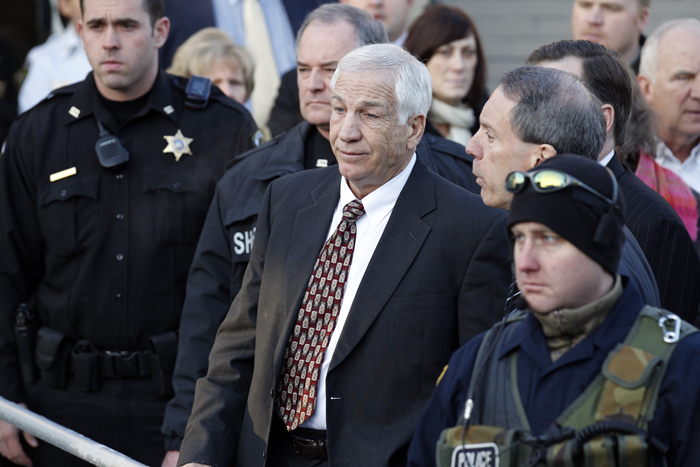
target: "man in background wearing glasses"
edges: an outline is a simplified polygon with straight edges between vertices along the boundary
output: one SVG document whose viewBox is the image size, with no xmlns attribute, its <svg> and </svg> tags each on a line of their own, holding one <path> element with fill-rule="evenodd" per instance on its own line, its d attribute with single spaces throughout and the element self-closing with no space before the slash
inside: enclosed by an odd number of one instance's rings
<svg viewBox="0 0 700 467">
<path fill-rule="evenodd" d="M 646 306 L 633 283 L 616 272 L 623 246 L 624 201 L 612 172 L 590 160 L 569 154 L 549 159 L 528 172 L 509 173 L 503 188 L 512 196 L 508 226 L 514 249 L 515 275 L 526 306 L 458 350 L 452 357 L 420 421 L 409 450 L 409 466 L 445 465 L 476 465 L 500 465 L 538 465 L 554 458 L 553 465 L 697 465 L 700 460 L 700 419 L 695 415 L 700 407 L 700 369 L 695 361 L 700 353 L 700 335 L 695 328 L 668 311 Z"/>
</svg>

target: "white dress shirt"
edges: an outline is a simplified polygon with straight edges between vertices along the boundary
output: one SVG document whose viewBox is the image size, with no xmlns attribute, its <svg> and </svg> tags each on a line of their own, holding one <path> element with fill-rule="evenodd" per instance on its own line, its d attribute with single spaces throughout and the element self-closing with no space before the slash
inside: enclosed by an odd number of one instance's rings
<svg viewBox="0 0 700 467">
<path fill-rule="evenodd" d="M 604 158 L 599 161 L 599 165 L 606 167 L 612 159 L 615 154 L 615 150 L 614 149 L 608 153 Z"/>
<path fill-rule="evenodd" d="M 28 72 L 18 94 L 18 110 L 20 114 L 29 109 L 45 98 L 54 89 L 84 80 L 86 76 L 92 69 L 83 48 L 81 40 L 76 30 L 72 25 L 68 25 L 63 32 L 52 35 L 44 44 L 34 47 L 29 53 L 26 59 L 25 66 Z"/>
<path fill-rule="evenodd" d="M 319 377 L 316 404 L 314 412 L 301 426 L 307 428 L 322 430 L 326 430 L 326 393 L 325 382 L 331 360 L 364 274 L 389 220 L 397 199 L 403 188 L 415 164 L 416 158 L 415 153 L 406 168 L 389 181 L 366 196 L 361 201 L 365 210 L 365 214 L 356 220 L 356 234 L 355 247 L 341 306 L 337 321 L 326 351 Z M 333 234 L 341 220 L 344 206 L 357 198 L 350 189 L 344 176 L 340 184 L 340 199 L 335 211 L 326 240 Z"/>
<path fill-rule="evenodd" d="M 692 149 L 688 158 L 682 163 L 662 141 L 658 147 L 656 160 L 661 166 L 671 170 L 681 177 L 685 183 L 697 192 L 700 192 L 700 142 Z"/>
</svg>

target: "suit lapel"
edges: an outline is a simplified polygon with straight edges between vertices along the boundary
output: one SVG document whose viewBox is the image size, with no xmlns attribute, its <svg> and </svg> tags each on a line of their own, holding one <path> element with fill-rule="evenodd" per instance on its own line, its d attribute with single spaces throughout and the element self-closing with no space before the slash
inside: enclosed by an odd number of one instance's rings
<svg viewBox="0 0 700 467">
<path fill-rule="evenodd" d="M 344 326 L 332 359 L 329 370 L 337 366 L 352 350 L 362 338 L 391 297 L 420 250 L 431 229 L 421 218 L 436 208 L 434 192 L 434 179 L 430 174 L 428 168 L 418 159 L 412 173 L 397 200 L 390 218 L 364 275 Z"/>
<path fill-rule="evenodd" d="M 310 192 L 311 202 L 297 211 L 293 227 L 291 233 L 290 250 L 288 255 L 284 290 L 285 296 L 284 300 L 285 320 L 284 331 L 280 335 L 275 352 L 276 371 L 280 372 L 282 356 L 297 317 L 298 311 L 317 257 L 326 241 L 326 237 L 336 207 L 339 199 L 339 191 L 340 175 L 337 169 L 328 169 L 330 175 L 321 181 L 315 189 Z"/>
</svg>

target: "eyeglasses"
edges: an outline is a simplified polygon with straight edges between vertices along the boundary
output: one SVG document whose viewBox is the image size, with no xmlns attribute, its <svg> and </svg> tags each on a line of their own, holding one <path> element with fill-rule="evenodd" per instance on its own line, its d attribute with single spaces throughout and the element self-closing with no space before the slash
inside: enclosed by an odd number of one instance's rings
<svg viewBox="0 0 700 467">
<path fill-rule="evenodd" d="M 592 188 L 574 177 L 558 170 L 552 169 L 543 169 L 525 173 L 518 171 L 512 172 L 506 177 L 505 188 L 511 193 L 516 194 L 523 190 L 528 179 L 529 179 L 535 191 L 541 193 L 552 193 L 573 185 L 584 189 L 613 206 L 617 205 L 618 197 L 618 186 L 613 174 L 606 167 L 606 170 L 611 177 L 613 185 L 613 195 L 612 200 Z"/>
</svg>

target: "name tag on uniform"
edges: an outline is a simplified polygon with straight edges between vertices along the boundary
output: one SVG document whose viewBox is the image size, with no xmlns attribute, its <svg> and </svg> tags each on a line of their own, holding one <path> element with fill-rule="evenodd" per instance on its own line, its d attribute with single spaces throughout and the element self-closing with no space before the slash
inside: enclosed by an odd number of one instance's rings
<svg viewBox="0 0 700 467">
<path fill-rule="evenodd" d="M 54 182 L 63 179 L 77 174 L 77 170 L 75 166 L 71 168 L 67 169 L 50 175 L 50 182 Z"/>
<path fill-rule="evenodd" d="M 499 451 L 496 443 L 482 443 L 480 444 L 470 444 L 457 446 L 453 452 L 451 466 L 454 467 L 499 467 Z"/>
</svg>

